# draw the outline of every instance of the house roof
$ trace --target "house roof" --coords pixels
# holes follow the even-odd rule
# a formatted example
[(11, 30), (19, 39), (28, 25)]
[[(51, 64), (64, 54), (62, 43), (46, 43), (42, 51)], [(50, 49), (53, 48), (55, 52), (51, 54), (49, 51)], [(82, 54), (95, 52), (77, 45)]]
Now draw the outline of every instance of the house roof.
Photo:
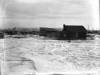
[(42, 27), (41, 26), (40, 31), (47, 31), (51, 32), (54, 31), (52, 32), (60, 31), (62, 30), (54, 28), (52, 28)]
[(79, 25), (64, 25), (64, 27), (63, 31), (69, 31), (78, 32), (82, 32), (80, 31), (85, 32), (88, 31), (83, 27), (85, 26)]

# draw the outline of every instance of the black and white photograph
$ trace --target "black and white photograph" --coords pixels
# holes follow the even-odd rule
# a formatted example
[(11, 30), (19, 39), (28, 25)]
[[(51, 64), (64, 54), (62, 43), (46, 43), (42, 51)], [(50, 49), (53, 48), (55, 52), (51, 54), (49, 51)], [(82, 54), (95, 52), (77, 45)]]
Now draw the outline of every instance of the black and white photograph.
[(100, 15), (99, 11), (100, 7), (99, 4), (99, 0), (0, 0), (0, 75), (100, 75), (100, 32), (99, 15)]

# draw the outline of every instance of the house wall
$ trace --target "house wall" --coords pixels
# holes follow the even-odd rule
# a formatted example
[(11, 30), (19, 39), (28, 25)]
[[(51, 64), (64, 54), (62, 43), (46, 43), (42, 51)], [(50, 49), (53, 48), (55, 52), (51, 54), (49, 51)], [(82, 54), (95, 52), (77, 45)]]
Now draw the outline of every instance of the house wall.
[(2, 33), (0, 33), (0, 38), (4, 38), (4, 34)]
[(73, 31), (62, 31), (60, 37), (60, 39), (69, 40), (82, 39), (86, 39), (86, 32), (82, 32), (76, 31), (77, 32)]

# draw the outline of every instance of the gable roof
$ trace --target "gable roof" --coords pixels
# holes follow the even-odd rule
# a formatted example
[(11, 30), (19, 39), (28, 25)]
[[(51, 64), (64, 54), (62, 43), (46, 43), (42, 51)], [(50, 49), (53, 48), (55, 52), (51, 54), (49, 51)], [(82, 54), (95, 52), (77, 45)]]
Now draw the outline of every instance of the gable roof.
[(87, 30), (83, 27), (85, 26), (79, 25), (64, 25), (63, 31), (67, 31), (80, 32), (86, 32)]

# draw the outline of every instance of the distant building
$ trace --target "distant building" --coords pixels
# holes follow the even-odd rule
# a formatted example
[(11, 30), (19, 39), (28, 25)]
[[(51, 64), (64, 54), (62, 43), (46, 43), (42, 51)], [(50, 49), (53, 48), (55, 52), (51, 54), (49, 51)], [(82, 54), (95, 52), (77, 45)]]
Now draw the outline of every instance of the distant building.
[(43, 36), (56, 39), (60, 36), (60, 30), (55, 29), (53, 28), (41, 27), (40, 30), (40, 36)]
[(62, 30), (58, 30), (53, 28), (41, 27), (40, 30), (40, 36), (46, 36), (44, 37), (54, 38), (60, 40), (73, 40), (82, 39), (80, 40), (85, 39), (86, 39), (87, 35), (87, 31), (84, 26), (80, 25), (65, 25), (64, 23), (63, 28)]
[(3, 38), (4, 38), (4, 33), (0, 32), (0, 39)]
[(84, 27), (85, 26), (79, 25), (65, 25), (64, 23), (63, 28), (63, 29), (60, 36), (61, 39), (66, 39), (70, 40), (81, 39), (86, 39), (87, 31)]

